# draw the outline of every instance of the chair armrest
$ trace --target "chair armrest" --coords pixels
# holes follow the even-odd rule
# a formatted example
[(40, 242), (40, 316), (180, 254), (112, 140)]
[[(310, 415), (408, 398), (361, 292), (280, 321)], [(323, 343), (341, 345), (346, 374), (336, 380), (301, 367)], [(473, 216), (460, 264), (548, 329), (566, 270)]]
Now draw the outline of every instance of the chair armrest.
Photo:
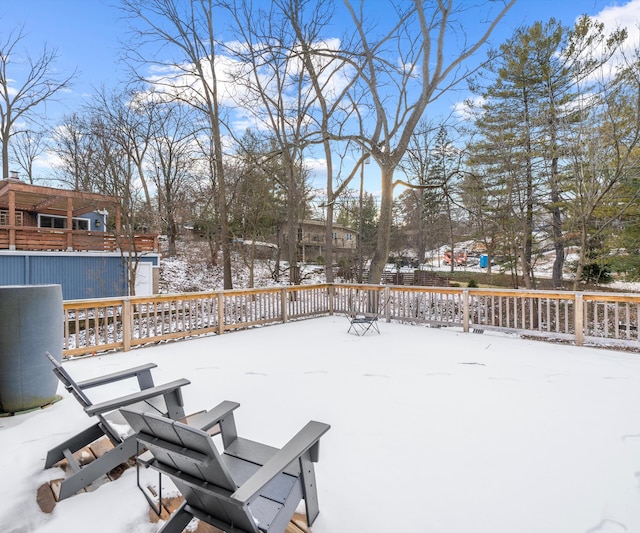
[(90, 416), (113, 411), (122, 407), (152, 398), (171, 393), (190, 383), (185, 377), (171, 382), (117, 398), (85, 407), (85, 412)]
[[(242, 504), (246, 504), (259, 494), (262, 489), (275, 477), (282, 472), (293, 462), (318, 445), (320, 437), (331, 428), (328, 424), (314, 421), (310, 421), (281, 449), (274, 454), (271, 458), (231, 495), (232, 499)], [(312, 453), (313, 459), (317, 460), (317, 447)]]
[(236, 402), (228, 401), (224, 401), (213, 408), (205, 412), (196, 414), (188, 418), (188, 425), (206, 432), (226, 417), (232, 414), (234, 410), (238, 408), (240, 404)]
[(150, 374), (150, 370), (158, 366), (154, 363), (149, 363), (121, 371), (85, 380), (77, 383), (80, 389), (85, 389), (111, 383), (138, 376), (139, 374), (148, 373)]

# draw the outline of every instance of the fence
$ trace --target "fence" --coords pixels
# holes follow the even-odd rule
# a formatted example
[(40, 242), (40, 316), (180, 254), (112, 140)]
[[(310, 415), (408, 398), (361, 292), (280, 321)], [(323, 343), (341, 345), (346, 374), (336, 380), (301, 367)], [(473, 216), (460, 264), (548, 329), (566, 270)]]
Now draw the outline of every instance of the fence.
[(99, 231), (88, 231), (59, 228), (44, 228), (24, 226), (9, 226), (0, 224), (0, 249), (11, 249), (33, 251), (99, 251), (114, 252), (120, 249), (128, 251), (133, 247), (137, 252), (158, 252), (158, 240), (157, 235), (135, 235), (132, 242), (125, 236), (117, 238), (115, 234)]
[(127, 350), (139, 345), (209, 333), (221, 334), (227, 331), (312, 317), (368, 311), (379, 314), (388, 321), (461, 328), (464, 332), (494, 330), (569, 340), (577, 345), (606, 343), (613, 345), (638, 346), (638, 319), (640, 312), (640, 295), (551, 291), (533, 291), (341, 284), (310, 285), (138, 297), (64, 301), (64, 354), (68, 356), (118, 349)]

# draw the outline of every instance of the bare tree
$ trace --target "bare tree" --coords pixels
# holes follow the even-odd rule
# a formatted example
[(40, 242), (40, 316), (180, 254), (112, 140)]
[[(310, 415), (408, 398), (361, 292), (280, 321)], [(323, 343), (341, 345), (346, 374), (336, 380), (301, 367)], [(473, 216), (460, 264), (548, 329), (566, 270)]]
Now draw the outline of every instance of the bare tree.
[[(313, 116), (326, 164), (326, 217), (324, 258), (327, 266), (326, 273), (327, 282), (333, 282), (333, 226), (335, 200), (342, 194), (355, 174), (354, 172), (335, 188), (334, 183), (338, 174), (333, 154), (336, 147), (331, 135), (332, 129), (339, 129), (348, 119), (351, 113), (343, 111), (344, 99), (355, 78), (350, 79), (345, 70), (349, 68), (347, 60), (336, 53), (337, 40), (323, 40), (322, 32), (330, 25), (335, 16), (332, 2), (325, 0), (321, 1), (305, 0), (279, 0), (274, 2), (282, 12), (291, 25), (295, 33), (296, 43), (291, 53), (299, 57), (302, 62), (314, 95), (318, 112)], [(339, 44), (342, 50), (349, 49), (344, 37)], [(363, 158), (355, 166), (354, 170), (365, 163)]]
[(412, 226), (411, 233), (415, 232), (415, 247), (419, 261), (423, 262), (425, 258), (426, 248), (425, 220), (428, 214), (425, 210), (435, 211), (434, 206), (436, 198), (441, 197), (442, 191), (436, 192), (435, 189), (441, 189), (441, 176), (432, 176), (430, 171), (435, 143), (434, 135), (435, 127), (423, 119), (418, 125), (411, 139), (405, 155), (399, 166), (407, 177), (410, 188), (402, 195), (407, 221)]
[(146, 222), (139, 218), (148, 216), (147, 212), (142, 208), (143, 204), (135, 157), (127, 144), (123, 143), (118, 124), (110, 121), (109, 113), (104, 113), (101, 107), (95, 107), (90, 122), (92, 142), (96, 148), (95, 168), (98, 175), (99, 193), (117, 197), (120, 216), (116, 216), (116, 223), (120, 222), (120, 227), (115, 227), (115, 238), (128, 274), (128, 283), (130, 294), (135, 294), (137, 271), (140, 259), (140, 252), (136, 235)]
[(197, 160), (192, 117), (184, 106), (173, 104), (160, 104), (159, 108), (154, 115), (156, 117), (154, 134), (151, 140), (151, 149), (148, 157), (151, 168), (150, 176), (157, 192), (158, 210), (162, 224), (162, 228), (168, 239), (168, 255), (173, 258), (176, 254), (176, 242), (178, 235), (179, 215), (185, 204), (189, 191), (188, 185)]
[(9, 146), (11, 138), (20, 131), (15, 126), (28, 118), (33, 119), (40, 105), (44, 102), (51, 99), (60, 91), (70, 86), (75, 73), (67, 77), (61, 77), (57, 75), (54, 65), (57, 57), (57, 51), (48, 49), (45, 45), (40, 55), (34, 58), (25, 52), (21, 55), (19, 48), (24, 38), (23, 28), (8, 32), (4, 40), (0, 41), (0, 143), (2, 162), (2, 178), (6, 180), (9, 176)]
[[(221, 98), (219, 88), (219, 73), (216, 67), (218, 43), (214, 25), (217, 3), (213, 0), (121, 0), (122, 10), (132, 21), (135, 42), (129, 48), (130, 59), (137, 65), (154, 66), (151, 73), (137, 71), (137, 76), (171, 98), (193, 107), (201, 114), (202, 124), (211, 140), (211, 177), (216, 186), (216, 203), (219, 226), (218, 239), (222, 250), (224, 289), (232, 289), (231, 256), (229, 226), (227, 211), (227, 189), (223, 156)], [(163, 53), (153, 57), (144, 55), (148, 43), (160, 43), (164, 46)], [(170, 51), (175, 51), (175, 56), (171, 57)]]
[(27, 129), (16, 135), (14, 141), (11, 145), (11, 150), (14, 159), (28, 179), (29, 183), (34, 184), (34, 165), (37, 159), (44, 153), (47, 148), (46, 136), (45, 132)]
[[(355, 87), (367, 96), (368, 118), (374, 121), (372, 129), (362, 124), (360, 131), (350, 137), (372, 156), (381, 169), (381, 197), (378, 239), (370, 270), (370, 281), (379, 281), (389, 252), (393, 209), (394, 172), (403, 158), (415, 129), (429, 104), (454, 85), (469, 75), (469, 70), (462, 68), (465, 61), (485, 43), (498, 23), (514, 4), (516, 0), (504, 0), (492, 3), (499, 7), (488, 19), (486, 13), (489, 3), (471, 7), (464, 1), (442, 0), (427, 4), (416, 0), (396, 8), (381, 9), (376, 5), (376, 11), (385, 13), (387, 32), (378, 38), (380, 31), (373, 31), (366, 26), (370, 13), (366, 12), (364, 1), (355, 6), (350, 0), (344, 0), (355, 26), (360, 54), (353, 60), (359, 82)], [(459, 39), (461, 23), (457, 16), (475, 7), (484, 10), (482, 20), (488, 20), (486, 30), (474, 39)], [(464, 42), (454, 54), (449, 48), (454, 42)], [(362, 100), (360, 95), (353, 100)]]
[(134, 293), (137, 270), (140, 256), (136, 234), (149, 225), (150, 210), (141, 208), (145, 203), (138, 173), (137, 151), (131, 144), (137, 140), (128, 135), (130, 124), (126, 127), (122, 119), (129, 114), (121, 108), (130, 106), (119, 94), (111, 95), (100, 93), (84, 108), (82, 114), (75, 114), (65, 120), (64, 124), (57, 130), (53, 149), (62, 163), (58, 169), (61, 179), (69, 184), (76, 190), (94, 192), (116, 197), (118, 202), (114, 230), (118, 248), (127, 271), (130, 291)]
[(307, 89), (305, 67), (292, 52), (298, 43), (295, 33), (290, 31), (283, 12), (271, 3), (269, 11), (253, 11), (250, 2), (243, 2), (228, 6), (235, 20), (236, 31), (243, 46), (236, 52), (242, 66), (237, 71), (233, 81), (244, 89), (235, 96), (242, 106), (251, 111), (258, 122), (269, 131), (272, 144), (271, 156), (279, 161), (280, 174), (275, 177), (287, 196), (287, 259), (289, 263), (290, 281), (293, 285), (300, 282), (298, 262), (298, 227), (305, 208), (305, 183), (306, 171), (304, 167), (303, 151), (308, 144), (309, 129), (308, 125), (311, 106), (317, 101), (314, 92)]
[[(236, 174), (238, 179), (235, 183), (230, 213), (232, 231), (242, 239), (244, 244), (240, 249), (244, 251), (242, 257), (249, 269), (249, 287), (253, 287), (255, 282), (254, 275), (255, 261), (258, 249), (256, 241), (265, 241), (286, 222), (286, 209), (282, 201), (284, 195), (280, 194), (280, 188), (276, 178), (279, 172), (277, 160), (270, 156), (271, 148), (269, 141), (251, 130), (242, 138), (237, 156)], [(279, 265), (275, 265), (274, 274), (278, 275)]]
[(76, 191), (96, 192), (99, 186), (95, 182), (98, 178), (97, 174), (102, 166), (96, 154), (96, 147), (92, 141), (89, 112), (81, 113), (76, 112), (63, 118), (62, 123), (54, 130), (51, 150), (59, 158), (59, 163), (56, 168), (58, 179)]
[(117, 143), (126, 151), (129, 158), (135, 165), (135, 170), (142, 189), (145, 205), (148, 210), (152, 208), (150, 191), (145, 171), (144, 161), (153, 136), (157, 118), (156, 114), (159, 107), (153, 97), (143, 92), (141, 88), (128, 90), (116, 89), (109, 92), (103, 87), (98, 93), (92, 105), (97, 111), (101, 109), (113, 129)]

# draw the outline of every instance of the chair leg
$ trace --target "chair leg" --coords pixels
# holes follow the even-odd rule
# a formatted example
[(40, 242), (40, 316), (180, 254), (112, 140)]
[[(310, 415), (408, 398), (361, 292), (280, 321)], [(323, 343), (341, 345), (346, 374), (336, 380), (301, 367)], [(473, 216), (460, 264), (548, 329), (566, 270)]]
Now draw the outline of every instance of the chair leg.
[(298, 505), (303, 498), (303, 488), (300, 478), (293, 487), (282, 507), (276, 516), (269, 525), (267, 531), (270, 532), (285, 532), (295, 512)]
[(104, 435), (104, 433), (99, 426), (99, 422), (93, 425), (48, 451), (45, 463), (45, 469), (51, 467), (64, 458), (64, 451), (69, 450), (73, 453), (81, 449)]
[(311, 526), (319, 514), (319, 507), (315, 471), (314, 465), (311, 459), (311, 455), (308, 450), (300, 459), (301, 474), (306, 511), (307, 524)]
[(167, 415), (168, 417), (174, 420), (179, 420), (185, 418), (184, 403), (182, 396), (181, 388), (164, 395), (165, 405), (166, 403)]
[(136, 480), (137, 486), (142, 493), (151, 508), (157, 516), (161, 516), (162, 510), (162, 473), (158, 470), (158, 485), (157, 504), (153, 497), (149, 494), (149, 490), (142, 486), (140, 482), (140, 468), (141, 466), (139, 458), (141, 451), (140, 443), (138, 441), (136, 452)]
[(73, 495), (119, 465), (125, 462), (136, 454), (137, 446), (135, 435), (129, 437), (124, 441), (101, 457), (82, 467), (80, 471), (75, 473), (66, 479), (61, 483), (59, 500), (62, 500)]
[(180, 506), (171, 516), (158, 533), (182, 533), (193, 517), (185, 508), (187, 504), (185, 500)]
[(377, 319), (372, 319), (369, 323), (363, 334), (365, 334), (371, 329), (379, 334), (380, 332), (377, 323)]

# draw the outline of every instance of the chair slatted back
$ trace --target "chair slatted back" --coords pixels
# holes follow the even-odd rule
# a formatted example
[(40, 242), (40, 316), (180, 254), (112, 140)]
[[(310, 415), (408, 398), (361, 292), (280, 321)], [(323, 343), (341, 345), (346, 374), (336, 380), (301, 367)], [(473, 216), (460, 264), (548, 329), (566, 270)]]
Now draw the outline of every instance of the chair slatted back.
[(138, 434), (137, 439), (151, 451), (158, 465), (151, 464), (171, 477), (189, 505), (194, 508), (219, 520), (221, 524), (233, 525), (239, 531), (259, 533), (256, 523), (248, 508), (232, 501), (228, 498), (237, 488), (229, 470), (209, 435), (205, 432), (182, 423), (150, 413), (142, 413), (122, 408), (121, 412), (130, 425)]
[[(47, 351), (46, 354), (53, 366), (53, 372), (63, 384), (66, 390), (73, 395), (83, 408), (90, 407), (93, 403), (62, 365)], [(102, 429), (114, 445), (123, 440), (121, 435), (111, 427), (111, 423), (101, 414), (94, 415), (99, 420)]]
[(92, 405), (91, 401), (63, 367), (50, 353), (46, 352), (46, 354), (53, 366), (53, 372), (63, 384), (68, 392), (74, 395), (79, 402), (84, 407), (88, 407)]

